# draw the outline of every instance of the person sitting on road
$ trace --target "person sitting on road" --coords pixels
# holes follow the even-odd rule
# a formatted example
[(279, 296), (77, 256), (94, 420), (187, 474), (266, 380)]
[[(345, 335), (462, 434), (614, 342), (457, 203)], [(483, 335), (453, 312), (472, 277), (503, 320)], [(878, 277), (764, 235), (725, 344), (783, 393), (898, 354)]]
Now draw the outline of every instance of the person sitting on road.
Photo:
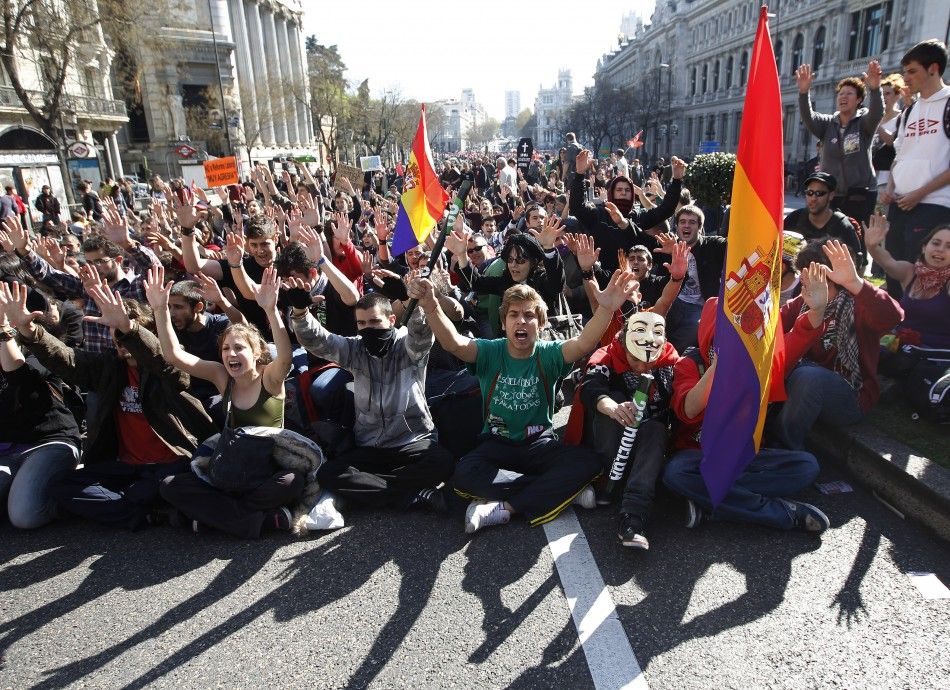
[(8, 320), (19, 332), (23, 343), (45, 367), (68, 383), (95, 394), (98, 402), (89, 412), (82, 468), (59, 473), (52, 481), (49, 490), (61, 513), (68, 513), (103, 523), (136, 529), (146, 524), (158, 503), (160, 481), (167, 476), (187, 470), (189, 459), (200, 441), (216, 432), (200, 403), (187, 393), (189, 375), (164, 363), (158, 338), (151, 332), (152, 316), (147, 306), (132, 300), (123, 300), (118, 293), (102, 287), (96, 274), (85, 286), (98, 308), (97, 323), (111, 330), (115, 340), (114, 351), (94, 353), (70, 348), (35, 323), (38, 312), (30, 312), (26, 305), (26, 291), (17, 284), (3, 306)]
[[(621, 449), (628, 454), (627, 465), (629, 469), (621, 502), (618, 538), (623, 546), (646, 550), (649, 546), (645, 528), (650, 515), (656, 485), (665, 461), (669, 435), (673, 369), (679, 357), (674, 347), (666, 341), (664, 316), (648, 311), (632, 313), (625, 321), (624, 327), (608, 345), (599, 349), (591, 356), (572, 409), (568, 429), (570, 434), (573, 422), (582, 420), (584, 444), (596, 451), (610, 480), (621, 482), (622, 476), (613, 477), (612, 466)], [(634, 400), (645, 373), (653, 377), (647, 389), (644, 407), (639, 412)], [(603, 494), (597, 497), (598, 503), (608, 504), (613, 497)], [(634, 444), (630, 446), (631, 428), (636, 428)]]
[[(50, 480), (58, 473), (74, 468), (79, 460), (80, 430), (73, 413), (64, 401), (63, 383), (38, 362), (34, 356), (23, 352), (16, 340), (17, 330), (11, 324), (4, 309), (0, 308), (0, 406), (3, 412), (0, 424), (0, 510), (8, 514), (11, 525), (23, 529), (37, 528), (55, 519), (56, 505), (49, 491)], [(25, 306), (31, 312), (45, 311), (38, 290), (27, 294)], [(0, 282), (0, 304), (5, 305), (14, 301), (9, 285)]]
[[(232, 324), (221, 333), (218, 360), (205, 360), (185, 351), (177, 339), (169, 313), (169, 300), (173, 283), (165, 283), (163, 269), (151, 269), (146, 285), (146, 293), (153, 310), (165, 360), (177, 369), (211, 382), (224, 399), (225, 423), (230, 428), (257, 426), (261, 427), (284, 428), (285, 379), (291, 369), (292, 353), (290, 340), (277, 306), (279, 280), (273, 266), (264, 270), (256, 296), (257, 303), (266, 315), (276, 348), (276, 356), (272, 359), (267, 345), (255, 327), (245, 324)], [(258, 485), (238, 492), (227, 492), (214, 486), (188, 470), (162, 481), (161, 496), (188, 519), (194, 532), (208, 526), (244, 538), (257, 538), (263, 529), (291, 530), (291, 513), (286, 507), (299, 497), (305, 485), (302, 472), (278, 469), (271, 461), (272, 475)]]
[[(857, 423), (878, 400), (880, 388), (876, 375), (880, 352), (879, 339), (903, 319), (903, 311), (899, 304), (883, 290), (877, 288), (859, 277), (850, 249), (839, 240), (824, 238), (808, 243), (797, 255), (796, 264), (800, 271), (818, 263), (826, 268), (829, 298), (822, 310), (820, 333), (816, 334), (802, 361), (787, 375), (785, 383), (788, 397), (774, 421), (774, 432), (781, 446), (795, 450), (804, 450), (806, 437), (817, 420), (837, 427)], [(801, 294), (784, 305), (781, 311), (783, 328), (787, 334), (803, 314), (817, 308), (809, 302), (806, 285)]]
[[(714, 340), (718, 298), (710, 298), (704, 306), (699, 326), (699, 345), (685, 352), (674, 367), (672, 408), (679, 422), (673, 440), (674, 452), (662, 474), (665, 487), (687, 499), (686, 528), (693, 528), (709, 518), (753, 523), (786, 530), (798, 529), (819, 533), (830, 527), (828, 517), (814, 505), (787, 499), (812, 483), (818, 474), (819, 466), (815, 456), (805, 451), (762, 447), (717, 507), (713, 508), (700, 468), (703, 452), (700, 446), (700, 433), (714, 378), (717, 374)], [(804, 296), (812, 311), (797, 317), (793, 331), (786, 336), (786, 370), (796, 362), (801, 353), (818, 332), (828, 294), (822, 267), (813, 267), (803, 271)]]
[(846, 243), (859, 259), (858, 266), (866, 265), (866, 258), (861, 241), (850, 218), (842, 212), (831, 208), (832, 196), (837, 186), (834, 176), (824, 172), (814, 172), (804, 179), (806, 207), (792, 211), (784, 219), (784, 229), (799, 232), (807, 241), (826, 236), (834, 237)]
[(291, 279), (295, 288), (288, 293), (293, 331), (301, 345), (313, 355), (336, 363), (352, 375), (355, 388), (355, 422), (352, 429), (355, 447), (340, 450), (319, 468), (318, 479), (320, 485), (338, 496), (369, 507), (428, 508), (445, 511), (448, 503), (439, 487), (452, 476), (454, 458), (439, 442), (425, 396), (425, 372), (433, 340), (432, 333), (421, 310), (416, 310), (405, 328), (397, 328), (390, 300), (378, 292), (365, 293), (355, 305), (357, 337), (345, 337), (329, 332), (307, 309), (309, 298), (302, 281)]
[[(410, 296), (418, 299), (440, 344), (450, 353), (469, 364), (469, 370), (479, 379), (485, 416), (481, 443), (461, 459), (456, 467), (454, 483), (458, 495), (473, 499), (466, 512), (465, 530), (470, 533), (487, 526), (507, 523), (513, 514), (523, 514), (533, 527), (550, 521), (579, 496), (583, 506), (594, 508), (594, 493), (589, 484), (603, 469), (599, 458), (591, 450), (563, 445), (552, 430), (556, 383), (570, 371), (572, 363), (594, 349), (613, 314), (636, 288), (630, 272), (616, 272), (609, 286), (598, 294), (599, 307), (580, 335), (565, 341), (540, 341), (539, 332), (548, 317), (543, 298), (528, 285), (514, 285), (503, 294), (501, 314), (506, 337), (493, 340), (471, 339), (460, 335), (440, 307), (431, 283), (422, 279), (411, 286)], [(499, 470), (514, 476), (513, 481), (498, 483)]]

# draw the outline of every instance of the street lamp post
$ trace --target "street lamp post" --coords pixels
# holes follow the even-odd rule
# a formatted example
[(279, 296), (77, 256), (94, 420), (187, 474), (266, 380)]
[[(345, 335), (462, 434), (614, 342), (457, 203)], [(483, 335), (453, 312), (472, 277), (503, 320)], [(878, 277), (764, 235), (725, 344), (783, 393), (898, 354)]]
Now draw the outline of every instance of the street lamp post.
[[(667, 70), (668, 81), (667, 96), (667, 108), (666, 119), (669, 120), (669, 110), (671, 67), (669, 63), (659, 63), (658, 68), (656, 87), (656, 97), (657, 105), (659, 107), (660, 84), (662, 77), (662, 71)], [(664, 127), (665, 131), (662, 135), (660, 133), (658, 123), (660, 110), (657, 106), (655, 113), (655, 119), (654, 132), (655, 136), (654, 149), (654, 161), (658, 156), (657, 145), (661, 135), (666, 138), (666, 147), (669, 148), (669, 129), (668, 125)]]

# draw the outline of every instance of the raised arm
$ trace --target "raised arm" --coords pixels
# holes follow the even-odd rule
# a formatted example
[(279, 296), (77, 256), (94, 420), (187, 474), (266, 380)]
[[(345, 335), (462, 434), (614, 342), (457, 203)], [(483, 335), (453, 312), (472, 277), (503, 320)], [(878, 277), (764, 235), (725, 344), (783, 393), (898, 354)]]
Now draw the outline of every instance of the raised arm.
[(868, 89), (868, 112), (866, 116), (861, 118), (861, 127), (868, 136), (873, 136), (883, 118), (884, 106), (883, 98), (880, 86), (882, 71), (878, 61), (874, 60), (869, 62), (867, 71), (862, 75)]
[(263, 373), (265, 388), (273, 394), (279, 394), (283, 389), (283, 382), (292, 368), (292, 347), (286, 326), (277, 306), (277, 298), (280, 285), (280, 279), (275, 268), (272, 266), (265, 269), (261, 282), (254, 297), (259, 306), (265, 311), (271, 331), (273, 342), (276, 348), (276, 357), (266, 365)]
[(408, 288), (409, 296), (418, 300), (418, 303), (425, 315), (428, 325), (436, 339), (447, 352), (468, 363), (475, 362), (477, 355), (477, 346), (475, 341), (459, 334), (449, 318), (443, 311), (436, 297), (434, 287), (430, 281), (424, 278), (413, 281)]
[(354, 306), (360, 297), (358, 287), (337, 268), (333, 262), (328, 260), (327, 256), (330, 252), (323, 235), (307, 227), (301, 227), (298, 236), (305, 249), (307, 255), (327, 277), (329, 282), (334, 287), (345, 306)]
[(653, 307), (652, 311), (665, 317), (679, 293), (688, 268), (688, 259), (691, 249), (685, 242), (678, 241), (673, 249), (671, 261), (662, 265), (669, 271), (669, 278), (659, 298)]
[(218, 306), (232, 324), (243, 323), (248, 323), (242, 312), (234, 305), (227, 298), (221, 290), (217, 282), (212, 278), (202, 273), (195, 274), (195, 280), (198, 285), (205, 300), (205, 304), (214, 304)]
[(254, 299), (258, 286), (251, 279), (244, 268), (243, 261), (245, 245), (244, 236), (232, 232), (227, 234), (226, 241), (226, 254), (228, 266), (237, 289), (244, 298), (250, 300)]
[(869, 254), (877, 264), (881, 266), (887, 275), (901, 284), (902, 288), (906, 288), (914, 277), (914, 263), (895, 259), (885, 247), (884, 242), (889, 230), (889, 221), (879, 213), (871, 216), (869, 225), (863, 225), (866, 246)]
[(228, 375), (223, 363), (203, 360), (187, 352), (182, 348), (173, 328), (168, 309), (168, 299), (173, 282), (164, 283), (164, 270), (161, 266), (150, 269), (145, 285), (146, 297), (153, 310), (162, 353), (168, 363), (192, 375), (213, 383), (219, 392), (224, 394), (228, 381)]
[(812, 108), (810, 97), (810, 88), (813, 78), (813, 73), (809, 64), (803, 64), (797, 68), (795, 74), (799, 92), (799, 110), (802, 123), (811, 133), (819, 139), (823, 138), (826, 128), (832, 117), (831, 115), (815, 113)]

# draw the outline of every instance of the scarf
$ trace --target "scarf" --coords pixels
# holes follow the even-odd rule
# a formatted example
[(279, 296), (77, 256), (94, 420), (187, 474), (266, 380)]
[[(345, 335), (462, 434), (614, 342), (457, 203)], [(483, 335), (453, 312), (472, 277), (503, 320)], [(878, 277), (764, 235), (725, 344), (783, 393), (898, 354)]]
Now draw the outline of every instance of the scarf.
[(950, 278), (950, 265), (938, 269), (927, 265), (919, 258), (915, 265), (915, 274), (912, 284), (909, 288), (908, 296), (914, 299), (929, 299), (935, 297), (941, 290), (945, 289)]
[[(829, 301), (824, 311), (823, 322), (831, 324), (822, 338), (822, 346), (827, 350), (835, 346), (836, 352), (833, 370), (844, 378), (855, 391), (859, 391), (864, 383), (861, 372), (858, 342), (856, 336), (853, 295), (845, 290), (840, 289), (834, 299)], [(808, 311), (807, 305), (803, 304), (801, 314)]]

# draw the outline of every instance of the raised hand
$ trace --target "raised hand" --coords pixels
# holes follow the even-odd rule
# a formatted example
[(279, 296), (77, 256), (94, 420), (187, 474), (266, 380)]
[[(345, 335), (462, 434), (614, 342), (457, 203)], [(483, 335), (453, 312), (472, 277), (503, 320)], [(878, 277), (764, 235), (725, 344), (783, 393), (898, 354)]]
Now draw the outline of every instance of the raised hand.
[(883, 73), (880, 64), (877, 60), (871, 60), (868, 65), (867, 71), (862, 74), (862, 78), (868, 87), (874, 89), (880, 88), (880, 84)]
[(851, 254), (847, 246), (838, 240), (829, 240), (822, 248), (832, 265), (831, 269), (827, 274), (827, 278), (833, 282), (855, 294), (862, 288), (863, 281), (858, 274)]
[(862, 224), (864, 231), (865, 243), (868, 248), (874, 247), (880, 245), (884, 242), (889, 230), (889, 223), (886, 217), (880, 214), (875, 214), (870, 217), (869, 224)]
[(345, 244), (351, 241), (351, 235), (350, 235), (352, 224), (348, 215), (344, 212), (335, 212), (333, 216), (336, 226), (333, 233), (335, 239), (337, 239), (341, 244)]
[(101, 316), (84, 316), (82, 320), (113, 328), (126, 334), (131, 328), (131, 322), (121, 296), (117, 291), (113, 291), (100, 285), (91, 289), (88, 293), (101, 312)]
[(166, 285), (164, 281), (165, 277), (164, 268), (160, 265), (149, 268), (144, 284), (144, 288), (147, 301), (154, 311), (163, 311), (168, 309), (168, 303), (170, 292), (173, 282), (169, 281)]
[(13, 242), (8, 232), (4, 230), (0, 230), (0, 248), (2, 248), (4, 252), (13, 253), (15, 249)]
[(49, 263), (58, 269), (63, 270), (65, 263), (65, 253), (57, 240), (52, 237), (47, 237), (42, 239), (40, 243), (44, 250), (46, 255), (45, 257)]
[(599, 258), (600, 252), (600, 248), (595, 248), (593, 237), (586, 234), (581, 233), (576, 236), (576, 243), (577, 247), (576, 256), (579, 266), (583, 272), (591, 270)]
[(470, 235), (463, 230), (453, 229), (454, 230), (446, 235), (445, 248), (461, 261), (464, 256), (467, 264), (467, 245)]
[(227, 233), (225, 252), (229, 266), (237, 266), (242, 263), (245, 249), (245, 241), (244, 236), (235, 232)]
[(219, 285), (215, 279), (202, 273), (198, 273), (194, 275), (194, 279), (207, 303), (220, 305), (228, 303), (222, 292)]
[(298, 241), (302, 244), (309, 259), (315, 263), (319, 263), (321, 259), (329, 253), (329, 249), (325, 244), (325, 240), (322, 234), (308, 227), (302, 227), (298, 233)]
[(538, 231), (529, 228), (530, 233), (537, 239), (545, 251), (549, 251), (554, 248), (556, 241), (563, 229), (563, 225), (557, 217), (551, 216), (546, 216), (542, 225), (542, 229)]
[(120, 215), (113, 205), (110, 209), (103, 205), (103, 224), (101, 234), (107, 239), (122, 247), (127, 247), (131, 245), (131, 240), (129, 234), (129, 228), (127, 222)]
[(687, 168), (687, 163), (681, 159), (672, 155), (671, 159), (672, 179), (682, 180), (684, 178)]
[(679, 241), (672, 247), (672, 257), (670, 262), (662, 264), (669, 272), (672, 279), (676, 281), (680, 281), (684, 279), (688, 269), (688, 258), (692, 248), (685, 242)]
[(813, 73), (810, 64), (803, 64), (796, 69), (795, 76), (800, 94), (806, 94), (809, 92), (813, 78)]
[(659, 245), (654, 251), (656, 253), (672, 254), (678, 242), (678, 237), (673, 233), (658, 233), (655, 237)]
[(612, 276), (606, 288), (602, 291), (596, 291), (596, 296), (598, 305), (606, 308), (612, 312), (620, 308), (638, 289), (639, 285), (632, 272), (617, 270)]
[(16, 328), (22, 333), (30, 331), (32, 322), (44, 316), (43, 311), (30, 311), (26, 305), (27, 295), (29, 291), (26, 285), (21, 285), (17, 282), (13, 282), (12, 286), (5, 282), (0, 282), (0, 305), (9, 324)]
[(86, 265), (80, 267), (79, 272), (79, 276), (84, 289), (87, 294), (92, 290), (103, 285), (108, 290), (108, 286), (103, 278), (99, 274), (95, 266), (88, 262)]
[[(388, 239), (389, 233), (389, 226), (388, 215), (381, 210), (377, 210), (374, 215), (374, 225), (378, 239), (382, 243)], [(460, 218), (463, 214), (459, 214)]]
[(262, 309), (269, 313), (276, 308), (278, 293), (280, 286), (280, 279), (275, 268), (271, 266), (265, 269), (260, 284), (257, 288), (254, 295), (255, 300)]
[(800, 273), (802, 288), (801, 294), (805, 303), (816, 315), (813, 325), (817, 327), (823, 319), (825, 309), (829, 299), (828, 283), (826, 279), (827, 267), (817, 262), (813, 262)]
[(362, 271), (364, 276), (371, 274), (375, 263), (375, 258), (369, 251), (356, 251), (360, 258)]
[(584, 149), (577, 154), (575, 161), (575, 166), (577, 173), (582, 175), (585, 174), (590, 166), (592, 153), (588, 150)]
[(604, 207), (614, 224), (620, 227), (625, 223), (625, 218), (618, 208), (613, 202), (608, 201), (604, 203)]
[(2, 226), (10, 241), (15, 251), (20, 254), (25, 254), (28, 250), (30, 243), (30, 238), (28, 233), (20, 224), (17, 218), (10, 216), (2, 222)]

